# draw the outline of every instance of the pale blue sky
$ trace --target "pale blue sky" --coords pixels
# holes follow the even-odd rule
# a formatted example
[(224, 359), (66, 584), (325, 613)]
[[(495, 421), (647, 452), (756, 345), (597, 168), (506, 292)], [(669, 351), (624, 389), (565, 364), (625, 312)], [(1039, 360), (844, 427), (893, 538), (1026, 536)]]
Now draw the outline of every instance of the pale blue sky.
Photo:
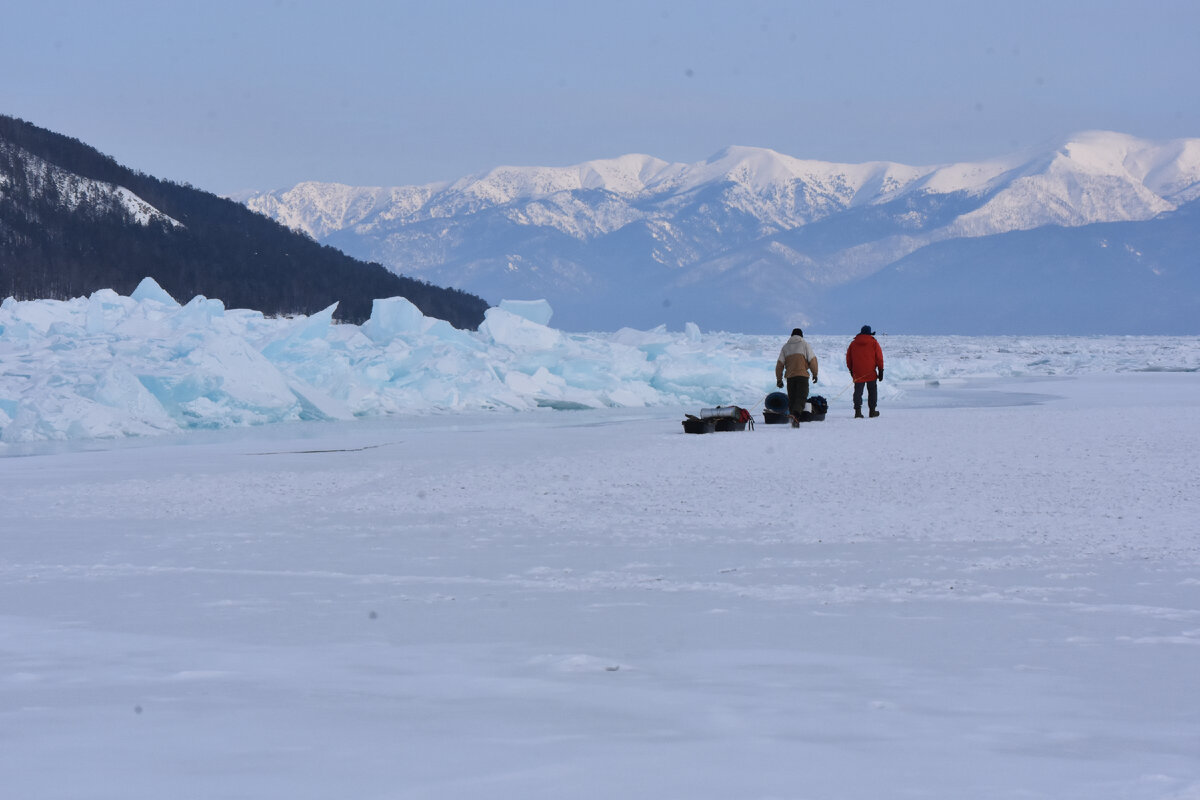
[(395, 2), (275, 0), (116, 1), (0, 0), (0, 111), (80, 139), (136, 169), (220, 193), (285, 187), (307, 179), (366, 185), (394, 185), (449, 180), (498, 165), (562, 165), (638, 151), (673, 161), (698, 161), (731, 144), (762, 146), (802, 158), (850, 162), (881, 160), (928, 164), (984, 158), (1050, 143), (1080, 130), (1109, 129), (1153, 139), (1200, 137), (1200, 2), (1193, 0), (967, 2), (963, 0), (811, 2), (638, 0), (620, 1)]

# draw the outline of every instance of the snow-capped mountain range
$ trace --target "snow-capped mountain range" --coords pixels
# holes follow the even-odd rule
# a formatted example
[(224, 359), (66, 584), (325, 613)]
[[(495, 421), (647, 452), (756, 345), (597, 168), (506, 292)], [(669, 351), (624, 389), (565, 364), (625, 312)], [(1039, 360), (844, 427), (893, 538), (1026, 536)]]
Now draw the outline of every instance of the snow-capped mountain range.
[[(647, 155), (630, 155), (565, 167), (503, 167), (448, 183), (386, 188), (307, 182), (288, 189), (239, 197), (248, 207), (356, 256), (380, 262), (395, 271), (474, 292), (489, 300), (547, 298), (555, 309), (555, 326), (578, 329), (698, 322), (702, 326), (763, 333), (796, 324), (845, 327), (869, 314), (877, 327), (893, 319), (925, 332), (991, 332), (941, 320), (939, 311), (971, 303), (1010, 332), (1174, 332), (1158, 310), (1143, 322), (1128, 318), (1117, 331), (1108, 306), (1130, 297), (1124, 272), (1115, 283), (1102, 268), (1087, 277), (1089, 256), (1110, 266), (1115, 252), (1145, 288), (1152, 303), (1157, 290), (1195, 313), (1196, 257), (1176, 263), (1164, 254), (1125, 242), (1123, 236), (1144, 234), (1138, 226), (1192, 213), (1200, 196), (1200, 138), (1153, 142), (1109, 131), (1074, 135), (1054, 148), (978, 162), (917, 167), (888, 162), (841, 164), (799, 159), (761, 148), (730, 147), (697, 164), (670, 163)], [(947, 270), (984, 272), (968, 284), (1006, 287), (1007, 295), (947, 296), (909, 320), (901, 312), (915, 300), (929, 301)], [(1088, 285), (1065, 279), (1061, 305), (1037, 293), (1055, 285), (1064, 246)], [(1171, 231), (1167, 245), (1197, 230), (1182, 220), (1157, 226)], [(1031, 281), (1024, 274), (1033, 266), (1052, 279)], [(1047, 230), (1067, 237), (1047, 244)], [(1012, 308), (1030, 313), (1015, 320)], [(1117, 222), (1125, 229), (1098, 229)]]

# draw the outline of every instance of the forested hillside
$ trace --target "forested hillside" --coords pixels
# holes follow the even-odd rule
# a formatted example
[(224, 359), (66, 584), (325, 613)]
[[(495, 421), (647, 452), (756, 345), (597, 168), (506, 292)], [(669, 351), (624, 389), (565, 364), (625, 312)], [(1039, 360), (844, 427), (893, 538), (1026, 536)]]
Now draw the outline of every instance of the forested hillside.
[(128, 169), (82, 142), (0, 114), (0, 297), (65, 299), (108, 287), (126, 295), (147, 275), (183, 302), (198, 294), (221, 299), (227, 306), (257, 309), (267, 314), (312, 313), (338, 301), (337, 319), (360, 323), (370, 315), (372, 299), (404, 295), (428, 316), (444, 319), (459, 328), (475, 328), (488, 304), (475, 295), (394, 274), (379, 264), (360, 261), (216, 195)]

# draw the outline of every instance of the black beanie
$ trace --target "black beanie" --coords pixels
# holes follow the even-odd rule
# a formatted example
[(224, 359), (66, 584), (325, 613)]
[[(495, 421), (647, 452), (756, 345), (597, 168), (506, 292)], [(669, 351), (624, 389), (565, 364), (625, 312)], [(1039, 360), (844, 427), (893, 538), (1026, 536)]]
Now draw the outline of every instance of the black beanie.
[(803, 336), (803, 331), (799, 328), (794, 328), (791, 335), (794, 336)]

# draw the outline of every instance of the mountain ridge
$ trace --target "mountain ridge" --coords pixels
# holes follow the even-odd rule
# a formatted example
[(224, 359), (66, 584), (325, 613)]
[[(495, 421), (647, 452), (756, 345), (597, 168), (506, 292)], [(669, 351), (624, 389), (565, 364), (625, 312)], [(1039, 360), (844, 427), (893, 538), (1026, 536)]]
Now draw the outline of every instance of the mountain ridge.
[[(454, 180), (412, 186), (366, 187), (307, 181), (286, 189), (241, 194), (234, 198), (255, 208), (261, 202), (315, 189), (359, 195), (369, 192), (378, 201), (388, 197), (392, 218), (418, 221), (420, 210), (437, 198), (462, 197), (498, 206), (520, 199), (536, 202), (562, 192), (598, 190), (643, 201), (667, 194), (685, 195), (712, 183), (726, 182), (767, 193), (778, 192), (793, 181), (824, 189), (827, 195), (841, 198), (845, 207), (886, 202), (909, 192), (922, 191), (944, 194), (962, 191), (977, 193), (999, 190), (998, 182), (1012, 182), (1051, 171), (1065, 174), (1122, 176), (1164, 199), (1186, 202), (1200, 197), (1200, 139), (1179, 139), (1157, 144), (1124, 134), (1091, 130), (1071, 137), (1049, 151), (1032, 158), (1011, 157), (917, 167), (883, 160), (856, 164), (798, 159), (765, 148), (726, 146), (705, 161), (692, 163), (668, 162), (643, 154), (629, 154), (609, 159), (597, 159), (565, 167), (524, 167), (502, 166)], [(447, 205), (445, 200), (429, 208), (430, 218), (448, 210), (459, 214), (464, 208)], [(1156, 153), (1160, 157), (1150, 166), (1129, 170)], [(361, 223), (362, 218), (342, 219), (337, 226)], [(1178, 150), (1174, 157), (1163, 159), (1163, 151)], [(1075, 169), (1060, 169), (1062, 164), (1074, 165)], [(307, 230), (317, 237), (321, 231)]]
[[(974, 162), (914, 166), (885, 161), (848, 164), (801, 159), (764, 148), (732, 145), (690, 165), (637, 153), (562, 167), (498, 167), (451, 181), (404, 187), (362, 187), (312, 182), (240, 198), (248, 207), (354, 255), (489, 297), (493, 300), (545, 296), (556, 310), (556, 323), (568, 329), (695, 323), (754, 332), (795, 322), (835, 323), (823, 309), (824, 292), (856, 284), (936, 244), (1030, 230), (1149, 221), (1200, 199), (1200, 138), (1153, 141), (1108, 131), (1084, 131), (1045, 148)], [(629, 285), (657, 300), (630, 296)]]

